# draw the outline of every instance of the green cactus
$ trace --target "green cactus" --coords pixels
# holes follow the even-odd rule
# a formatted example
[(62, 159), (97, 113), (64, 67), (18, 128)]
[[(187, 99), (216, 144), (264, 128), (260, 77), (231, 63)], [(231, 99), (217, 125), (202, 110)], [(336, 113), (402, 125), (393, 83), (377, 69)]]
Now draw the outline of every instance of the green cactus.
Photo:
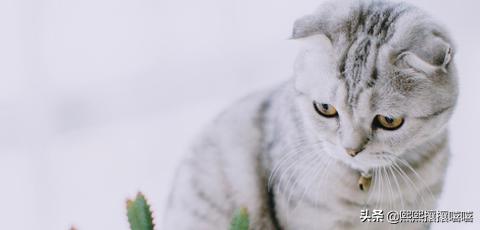
[(127, 200), (127, 215), (131, 230), (153, 230), (154, 226), (152, 214), (150, 207), (143, 194), (139, 192), (136, 197), (134, 201), (130, 200)]
[(231, 222), (230, 229), (231, 230), (248, 230), (249, 228), (249, 219), (248, 210), (245, 208), (240, 208), (235, 214)]
[[(133, 201), (129, 199), (127, 202), (127, 215), (131, 230), (153, 230), (154, 228), (152, 213), (150, 209), (150, 206), (142, 193), (139, 192)], [(236, 211), (234, 216), (231, 221), (230, 230), (249, 230), (249, 216), (247, 208), (241, 208)]]

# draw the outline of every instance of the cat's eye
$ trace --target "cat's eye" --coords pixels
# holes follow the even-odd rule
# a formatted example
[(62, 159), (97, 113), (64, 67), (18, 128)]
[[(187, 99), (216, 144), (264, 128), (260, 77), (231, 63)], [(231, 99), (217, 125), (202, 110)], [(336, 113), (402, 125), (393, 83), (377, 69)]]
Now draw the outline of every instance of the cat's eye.
[(334, 106), (333, 106), (329, 104), (325, 104), (321, 103), (313, 102), (313, 105), (316, 111), (316, 112), (325, 117), (332, 118), (330, 117), (335, 117), (338, 115), (337, 111)]
[(394, 130), (398, 129), (402, 126), (404, 122), (404, 118), (398, 117), (398, 118), (386, 116), (378, 115), (374, 118), (373, 125), (373, 126), (387, 130)]

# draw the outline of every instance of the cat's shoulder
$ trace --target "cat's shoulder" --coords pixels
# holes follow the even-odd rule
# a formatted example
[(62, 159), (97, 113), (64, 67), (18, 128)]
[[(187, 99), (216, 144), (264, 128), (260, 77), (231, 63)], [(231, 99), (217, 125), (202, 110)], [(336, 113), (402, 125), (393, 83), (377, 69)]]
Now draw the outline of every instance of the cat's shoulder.
[(244, 151), (253, 151), (261, 145), (262, 130), (265, 120), (265, 114), (271, 103), (272, 95), (280, 89), (278, 86), (252, 93), (234, 102), (225, 109), (206, 125), (194, 141), (193, 146), (197, 151), (193, 152), (204, 152), (205, 148), (221, 150), (228, 149), (230, 153), (233, 150)]
[(261, 125), (265, 111), (268, 107), (270, 103), (272, 92), (273, 94), (274, 89), (266, 89), (264, 90), (255, 92), (235, 101), (214, 118), (204, 129), (205, 134), (213, 135), (216, 134), (223, 136), (229, 136), (233, 135), (237, 137), (243, 134), (251, 134), (251, 132), (255, 132)]

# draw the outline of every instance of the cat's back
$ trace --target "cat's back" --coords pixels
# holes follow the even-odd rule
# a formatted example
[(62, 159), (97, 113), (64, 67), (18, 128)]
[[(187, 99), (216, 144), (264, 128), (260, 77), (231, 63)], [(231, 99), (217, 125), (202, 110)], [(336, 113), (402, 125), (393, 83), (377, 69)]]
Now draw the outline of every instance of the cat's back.
[[(272, 88), (253, 93), (235, 102), (228, 107), (209, 123), (197, 137), (193, 143), (191, 152), (189, 157), (202, 157), (210, 155), (229, 157), (236, 157), (243, 154), (235, 154), (234, 151), (239, 150), (245, 151), (258, 149), (261, 139), (262, 128), (265, 122), (264, 117), (266, 111), (270, 105), (271, 101), (271, 95), (277, 88)], [(212, 147), (225, 150), (217, 153), (204, 150)]]
[[(260, 217), (251, 221), (259, 223), (262, 216), (268, 215), (264, 206), (265, 191), (265, 181), (260, 155), (262, 144), (262, 130), (265, 111), (268, 107), (271, 93), (277, 89), (268, 89), (250, 95), (236, 102), (219, 115), (207, 126), (194, 142), (191, 149), (181, 164), (174, 182), (174, 186), (167, 209), (166, 229), (191, 229), (191, 225), (198, 229), (227, 229), (231, 218), (236, 210), (242, 207), (248, 208), (251, 217)], [(193, 215), (200, 220), (196, 224), (185, 222), (185, 215)], [(209, 218), (213, 221), (204, 221)]]

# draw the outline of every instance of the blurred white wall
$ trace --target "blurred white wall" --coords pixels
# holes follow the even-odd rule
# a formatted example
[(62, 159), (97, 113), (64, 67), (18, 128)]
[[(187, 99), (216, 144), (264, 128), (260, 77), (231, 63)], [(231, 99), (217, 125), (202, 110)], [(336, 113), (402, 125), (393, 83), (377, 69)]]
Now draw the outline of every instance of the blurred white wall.
[[(290, 77), (292, 61), (296, 53), (295, 42), (287, 40), (294, 19), (312, 11), (322, 0), (305, 0), (174, 0), (0, 0), (0, 200), (0, 229), (42, 229), (49, 230), (66, 229), (73, 224), (83, 230), (106, 229), (128, 229), (124, 208), (125, 199), (140, 190), (148, 196), (156, 211), (155, 216), (160, 219), (175, 167), (192, 138), (204, 124), (230, 103), (249, 92), (272, 85)], [(439, 209), (475, 211), (477, 223), (466, 225), (435, 225), (433, 229), (479, 229), (480, 201), (480, 180), (474, 176), (480, 175), (478, 143), (480, 123), (475, 120), (480, 116), (478, 67), (480, 56), (479, 2), (474, 0), (464, 1), (412, 0), (445, 23), (451, 31), (458, 45), (457, 61), (461, 80), (460, 102), (451, 125), (453, 156), (447, 180), (447, 185)]]

